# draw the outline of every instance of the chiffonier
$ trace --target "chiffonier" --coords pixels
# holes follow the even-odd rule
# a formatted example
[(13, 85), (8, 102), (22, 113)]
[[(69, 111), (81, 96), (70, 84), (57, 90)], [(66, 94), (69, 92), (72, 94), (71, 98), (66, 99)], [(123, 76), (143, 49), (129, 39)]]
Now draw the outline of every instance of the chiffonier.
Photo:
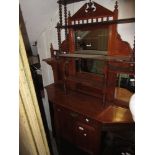
[[(135, 125), (129, 109), (129, 102), (130, 98), (134, 92), (135, 87), (134, 82), (135, 78), (134, 73), (135, 62), (134, 61), (134, 51), (127, 42), (123, 41), (117, 31), (117, 25), (123, 23), (129, 23), (134, 22), (135, 18), (118, 19), (118, 4), (116, 1), (113, 12), (110, 10), (93, 1), (83, 2), (83, 6), (78, 11), (72, 15), (67, 12), (67, 5), (74, 2), (70, 0), (58, 0), (59, 8), (59, 12), (60, 20), (56, 27), (57, 28), (59, 49), (54, 50), (51, 43), (51, 58), (45, 59), (45, 62), (52, 67), (54, 78), (54, 83), (50, 85), (46, 86), (50, 107), (51, 117), (53, 132), (59, 149), (64, 140), (68, 142), (80, 150), (87, 154), (94, 155), (100, 155), (105, 144), (103, 143), (106, 133), (121, 133), (129, 130)], [(61, 36), (63, 28), (65, 33), (66, 40), (62, 41)], [(64, 25), (63, 23), (62, 12), (64, 7)], [(81, 0), (73, 0), (77, 2)]]

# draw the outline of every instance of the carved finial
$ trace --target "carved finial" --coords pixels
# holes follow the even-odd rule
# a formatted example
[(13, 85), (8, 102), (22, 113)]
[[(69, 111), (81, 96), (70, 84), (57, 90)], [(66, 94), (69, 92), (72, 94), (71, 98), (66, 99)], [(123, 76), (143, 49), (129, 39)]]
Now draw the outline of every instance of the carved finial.
[(133, 50), (131, 52), (131, 61), (135, 61), (135, 35), (134, 37)]
[(115, 5), (115, 9), (118, 9), (118, 2), (116, 0)]
[(134, 45), (133, 50), (133, 59), (135, 62), (135, 35), (134, 37), (134, 42), (133, 47)]
[(69, 10), (68, 13), (68, 17), (71, 17), (71, 14)]
[(60, 27), (60, 23), (58, 21), (57, 26), (58, 27)]
[(86, 14), (88, 12), (92, 12), (96, 11), (96, 7), (93, 1), (89, 0), (89, 3), (88, 1), (87, 6), (85, 10)]
[(135, 51), (135, 35), (134, 38), (133, 48)]

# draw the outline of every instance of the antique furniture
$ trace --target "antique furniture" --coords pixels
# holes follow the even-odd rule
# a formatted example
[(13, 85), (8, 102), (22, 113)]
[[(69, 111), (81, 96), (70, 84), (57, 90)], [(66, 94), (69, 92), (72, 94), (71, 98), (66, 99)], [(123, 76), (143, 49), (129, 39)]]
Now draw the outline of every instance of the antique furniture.
[[(97, 155), (101, 153), (102, 132), (108, 132), (112, 129), (119, 129), (123, 126), (132, 126), (134, 123), (129, 108), (129, 100), (134, 91), (134, 51), (127, 42), (123, 41), (117, 31), (117, 24), (122, 23), (134, 22), (134, 18), (126, 19), (118, 19), (118, 3), (115, 4), (114, 11), (109, 10), (95, 2), (90, 1), (86, 3), (71, 17), (70, 12), (67, 18), (67, 4), (73, 1), (59, 0), (59, 9), (60, 21), (57, 26), (59, 50), (54, 50), (51, 44), (51, 58), (43, 60), (52, 67), (54, 75), (54, 83), (46, 87), (47, 92), (50, 104), (51, 116), (53, 127), (53, 132), (56, 138), (59, 147), (63, 139), (64, 139), (83, 151), (88, 154)], [(65, 29), (65, 33), (66, 39), (61, 43), (61, 29)], [(62, 23), (62, 5), (64, 5), (65, 24)]]

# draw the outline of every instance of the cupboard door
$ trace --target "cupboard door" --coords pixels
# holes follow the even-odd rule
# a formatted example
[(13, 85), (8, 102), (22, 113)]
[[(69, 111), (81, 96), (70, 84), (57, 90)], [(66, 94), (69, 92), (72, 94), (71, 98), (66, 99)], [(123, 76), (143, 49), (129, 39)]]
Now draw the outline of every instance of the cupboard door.
[(56, 128), (58, 136), (60, 136), (71, 142), (73, 142), (73, 132), (72, 128), (73, 130), (74, 119), (72, 118), (67, 110), (61, 107), (56, 106), (55, 109), (55, 116)]

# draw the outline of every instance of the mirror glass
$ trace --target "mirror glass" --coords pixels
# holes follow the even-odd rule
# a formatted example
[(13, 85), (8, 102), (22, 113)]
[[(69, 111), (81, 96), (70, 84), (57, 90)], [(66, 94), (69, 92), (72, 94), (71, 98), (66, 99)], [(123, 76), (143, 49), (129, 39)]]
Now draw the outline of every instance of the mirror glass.
[(101, 28), (103, 29), (89, 30), (85, 30), (83, 31), (79, 30), (75, 31), (75, 53), (92, 54), (101, 54), (105, 55), (107, 54), (108, 46), (108, 28)]
[(129, 102), (130, 98), (135, 92), (135, 77), (133, 75), (125, 74), (119, 73), (121, 74), (117, 74), (117, 80), (115, 90), (115, 99), (120, 100), (125, 102)]
[[(107, 55), (108, 45), (108, 28), (101, 28), (103, 29), (89, 30), (79, 30), (75, 31), (74, 35), (75, 37), (75, 53), (78, 54), (86, 54), (95, 55), (93, 54), (102, 55)], [(87, 59), (82, 59), (77, 61), (76, 60), (77, 71), (89, 72), (92, 73), (99, 74), (103, 74), (103, 68), (105, 64), (105, 62), (97, 60)]]
[(103, 61), (88, 59), (79, 59), (81, 60), (76, 60), (76, 71), (81, 72), (81, 71), (86, 72), (98, 74), (102, 75), (103, 73), (103, 69), (106, 65), (106, 63), (107, 62)]

